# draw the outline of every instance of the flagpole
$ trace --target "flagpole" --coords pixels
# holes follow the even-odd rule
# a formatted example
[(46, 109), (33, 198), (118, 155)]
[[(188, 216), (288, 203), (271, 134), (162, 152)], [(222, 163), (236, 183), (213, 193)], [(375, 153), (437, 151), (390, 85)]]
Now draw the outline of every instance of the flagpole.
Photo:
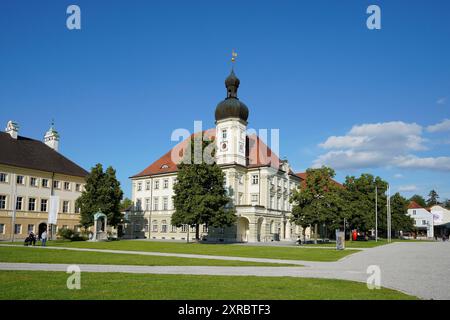
[(376, 243), (378, 240), (378, 216), (377, 199), (377, 185), (375, 188), (375, 219), (375, 237)]

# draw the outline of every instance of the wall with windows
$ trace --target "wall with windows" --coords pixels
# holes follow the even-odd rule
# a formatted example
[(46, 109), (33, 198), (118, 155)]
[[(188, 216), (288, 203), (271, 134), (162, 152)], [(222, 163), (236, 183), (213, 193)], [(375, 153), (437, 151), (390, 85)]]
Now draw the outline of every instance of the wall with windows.
[[(0, 239), (9, 239), (14, 228), (19, 228), (16, 238), (25, 238), (28, 234), (28, 225), (34, 225), (35, 230), (40, 223), (47, 222), (52, 186), (54, 195), (59, 196), (58, 227), (65, 225), (73, 227), (79, 223), (79, 210), (75, 206), (76, 199), (81, 195), (85, 182), (83, 178), (57, 174), (23, 168), (0, 165), (0, 222), (3, 226), (0, 230)], [(16, 224), (22, 225), (19, 227), (12, 226), (12, 214), (15, 206), (16, 212)]]

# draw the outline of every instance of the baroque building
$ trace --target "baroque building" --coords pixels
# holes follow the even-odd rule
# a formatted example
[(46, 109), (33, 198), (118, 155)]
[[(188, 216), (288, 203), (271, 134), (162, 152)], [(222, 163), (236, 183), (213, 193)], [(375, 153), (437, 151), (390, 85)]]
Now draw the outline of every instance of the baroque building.
[[(301, 228), (290, 223), (289, 219), (292, 209), (289, 198), (294, 188), (298, 188), (303, 180), (300, 174), (294, 174), (287, 160), (282, 160), (256, 135), (247, 133), (249, 109), (237, 96), (240, 81), (232, 70), (230, 75), (225, 79), (226, 98), (218, 104), (215, 110), (215, 119), (216, 127), (202, 132), (209, 139), (214, 139), (216, 146), (215, 160), (224, 172), (226, 188), (236, 210), (237, 221), (235, 226), (227, 228), (216, 228), (209, 230), (205, 225), (199, 229), (205, 241), (220, 242), (252, 242), (296, 239), (302, 232)], [(131, 238), (168, 239), (184, 240), (188, 237), (193, 239), (196, 231), (187, 227), (177, 228), (170, 223), (171, 216), (174, 211), (173, 202), (173, 187), (177, 178), (177, 166), (190, 139), (181, 142), (171, 150), (140, 172), (132, 176), (132, 199), (135, 205), (134, 210), (130, 210), (126, 213), (129, 223), (124, 234)]]
[[(76, 199), (81, 195), (88, 172), (58, 152), (60, 136), (52, 125), (45, 135), (43, 141), (36, 140), (18, 135), (19, 128), (16, 123), (9, 120), (5, 132), (0, 132), (0, 240), (19, 239), (26, 238), (30, 232), (40, 235), (45, 230), (49, 230), (49, 235), (54, 237), (59, 228), (65, 228), (78, 229), (80, 216), (75, 204)], [(49, 229), (49, 212), (54, 212), (56, 220), (51, 219), (52, 225)]]

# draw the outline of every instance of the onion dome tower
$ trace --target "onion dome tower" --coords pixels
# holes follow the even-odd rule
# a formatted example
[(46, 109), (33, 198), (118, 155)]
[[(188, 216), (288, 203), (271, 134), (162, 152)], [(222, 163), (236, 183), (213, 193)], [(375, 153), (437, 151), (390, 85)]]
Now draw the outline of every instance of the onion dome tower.
[(247, 122), (249, 114), (249, 110), (245, 104), (238, 99), (237, 92), (241, 81), (237, 77), (232, 69), (230, 74), (225, 80), (225, 84), (227, 91), (227, 97), (217, 105), (215, 112), (216, 127), (217, 159), (217, 164), (237, 164), (245, 166), (246, 162), (245, 152), (246, 148), (246, 138)]

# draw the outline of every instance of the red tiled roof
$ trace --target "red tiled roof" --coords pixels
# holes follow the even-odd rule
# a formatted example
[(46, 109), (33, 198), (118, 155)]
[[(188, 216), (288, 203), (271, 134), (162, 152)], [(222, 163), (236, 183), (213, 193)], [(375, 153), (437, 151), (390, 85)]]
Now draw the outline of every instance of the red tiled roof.
[[(304, 187), (306, 183), (307, 175), (307, 173), (306, 172), (302, 172), (300, 173), (295, 173), (295, 175), (299, 177), (301, 180), (301, 186)], [(344, 186), (340, 183), (336, 181), (333, 179), (331, 179), (332, 182), (338, 186), (342, 188), (344, 188)]]
[(423, 209), (423, 207), (422, 207), (414, 201), (410, 201), (408, 208), (409, 209)]
[[(182, 160), (184, 151), (186, 148), (190, 140), (194, 135), (193, 133), (191, 136), (178, 144), (168, 152), (165, 154), (142, 171), (130, 177), (133, 178), (156, 175), (167, 173), (172, 173), (178, 170), (176, 163), (178, 163)], [(247, 168), (253, 168), (269, 166), (279, 167), (281, 161), (277, 155), (256, 135), (247, 136), (247, 146), (246, 150), (247, 164)], [(201, 132), (204, 136), (211, 140), (215, 138), (216, 129), (212, 128)], [(290, 174), (294, 174), (291, 170)]]

